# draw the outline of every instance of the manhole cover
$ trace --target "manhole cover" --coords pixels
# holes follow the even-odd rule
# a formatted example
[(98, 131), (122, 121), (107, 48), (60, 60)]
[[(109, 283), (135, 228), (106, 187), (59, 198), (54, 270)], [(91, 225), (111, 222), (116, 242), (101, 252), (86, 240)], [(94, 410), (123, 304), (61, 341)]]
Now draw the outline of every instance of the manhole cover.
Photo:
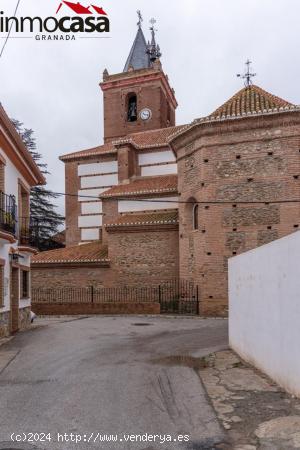
[(135, 323), (131, 325), (135, 326), (150, 326), (154, 324), (151, 323)]

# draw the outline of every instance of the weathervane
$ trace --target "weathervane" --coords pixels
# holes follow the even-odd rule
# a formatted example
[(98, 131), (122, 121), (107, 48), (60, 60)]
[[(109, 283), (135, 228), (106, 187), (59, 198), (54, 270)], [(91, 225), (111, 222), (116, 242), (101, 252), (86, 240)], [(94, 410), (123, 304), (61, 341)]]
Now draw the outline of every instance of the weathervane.
[(143, 20), (143, 18), (140, 10), (137, 10), (138, 19), (139, 19), (137, 24), (139, 28), (140, 27), (141, 27)]
[(246, 71), (243, 75), (241, 74), (237, 74), (237, 77), (241, 78), (245, 80), (245, 87), (250, 87), (252, 84), (252, 78), (256, 76), (258, 74), (254, 73), (251, 73), (251, 70), (250, 70), (252, 62), (248, 59), (245, 64), (247, 68), (246, 67)]
[(151, 44), (148, 40), (148, 46), (147, 52), (150, 56), (150, 60), (153, 62), (161, 57), (161, 54), (159, 45), (156, 44), (155, 33), (156, 30), (155, 30), (154, 26), (156, 22), (157, 21), (153, 18), (149, 21), (151, 25), (150, 29), (152, 37), (151, 40)]
[(154, 25), (156, 22), (157, 21), (153, 18), (151, 18), (149, 22), (150, 22), (151, 26), (150, 30), (152, 31), (153, 30), (154, 32)]

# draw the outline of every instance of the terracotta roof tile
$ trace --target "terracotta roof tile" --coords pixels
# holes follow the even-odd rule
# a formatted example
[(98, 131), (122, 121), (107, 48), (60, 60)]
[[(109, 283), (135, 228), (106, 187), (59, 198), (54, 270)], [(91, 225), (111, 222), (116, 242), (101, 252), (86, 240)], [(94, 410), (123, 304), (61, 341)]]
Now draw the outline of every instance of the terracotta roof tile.
[(49, 251), (39, 253), (32, 258), (32, 264), (67, 263), (89, 263), (104, 262), (108, 261), (108, 248), (98, 241), (95, 242)]
[(155, 212), (140, 214), (127, 214), (121, 215), (118, 219), (111, 223), (104, 225), (107, 227), (132, 226), (143, 225), (149, 225), (172, 224), (178, 224), (178, 210), (173, 210), (171, 211), (163, 211)]
[(276, 96), (271, 94), (255, 85), (251, 85), (242, 89), (216, 110), (208, 117), (225, 116), (235, 116), (250, 113), (261, 113), (265, 111), (273, 110), (279, 108), (292, 106), (292, 104)]
[(176, 130), (169, 136), (168, 141), (169, 144), (179, 136), (183, 135), (191, 129), (199, 125), (203, 125), (217, 123), (222, 121), (240, 119), (246, 117), (254, 117), (264, 115), (275, 114), (289, 112), (300, 112), (300, 105), (295, 105), (272, 94), (255, 85), (251, 85), (242, 89), (221, 106), (214, 111), (211, 115), (196, 119), (188, 125), (183, 126), (181, 129)]
[(97, 155), (116, 153), (117, 149), (111, 144), (113, 143), (107, 143), (100, 146), (89, 149), (84, 150), (71, 153), (61, 156), (60, 157), (60, 161), (65, 161), (80, 158), (84, 158), (94, 156), (99, 156)]
[(176, 126), (165, 128), (153, 130), (130, 134), (122, 138), (118, 139), (113, 142), (115, 144), (127, 142), (131, 143), (138, 149), (162, 147), (163, 146), (168, 146), (168, 139), (171, 135), (177, 131), (179, 131), (185, 127), (185, 125), (179, 125), (181, 126)]
[(101, 194), (100, 197), (105, 198), (110, 197), (133, 196), (147, 194), (173, 193), (177, 192), (177, 175), (164, 175), (166, 176), (146, 177), (138, 178), (133, 180), (127, 184), (123, 184), (114, 186)]
[(93, 148), (75, 152), (64, 155), (60, 157), (60, 160), (65, 161), (81, 158), (87, 158), (92, 156), (96, 156), (104, 154), (112, 154), (117, 152), (115, 145), (122, 143), (127, 142), (131, 144), (138, 149), (155, 148), (157, 147), (168, 146), (168, 138), (174, 133), (183, 129), (184, 125), (180, 125), (182, 126), (177, 126), (141, 132), (137, 133), (133, 133), (109, 143)]

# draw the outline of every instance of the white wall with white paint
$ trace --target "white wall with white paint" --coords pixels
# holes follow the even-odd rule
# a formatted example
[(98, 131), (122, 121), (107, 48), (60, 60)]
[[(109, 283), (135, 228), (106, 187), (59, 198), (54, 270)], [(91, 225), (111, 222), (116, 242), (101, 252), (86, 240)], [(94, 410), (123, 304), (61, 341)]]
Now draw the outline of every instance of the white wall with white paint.
[(78, 191), (78, 200), (81, 202), (91, 201), (93, 200), (97, 201), (100, 195), (101, 194), (108, 189), (106, 186), (105, 188), (89, 189), (82, 189)]
[(119, 200), (118, 203), (118, 212), (121, 213), (129, 212), (148, 211), (155, 210), (170, 209), (174, 209), (178, 208), (178, 197), (167, 197), (165, 198), (157, 198), (149, 199), (149, 201)]
[[(5, 195), (14, 195), (15, 197), (17, 208), (18, 206), (18, 191), (19, 179), (29, 190), (30, 188), (27, 182), (2, 148), (0, 148), (0, 154), (3, 160), (5, 160)], [(4, 270), (4, 306), (0, 310), (0, 314), (10, 310), (10, 248), (18, 249), (18, 242), (12, 244), (5, 240), (0, 238), (0, 258), (5, 261)], [(30, 258), (29, 254), (23, 252), (19, 252), (20, 256), (19, 260), (21, 265), (29, 267), (30, 265)], [(32, 300), (28, 299), (20, 299), (19, 304), (20, 308), (30, 306)], [(20, 288), (21, 286), (21, 279), (20, 281)]]
[(290, 393), (300, 396), (300, 234), (300, 230), (283, 238), (230, 259), (229, 264), (229, 332), (230, 346), (244, 359), (262, 370)]
[(91, 176), (81, 177), (81, 188), (85, 189), (86, 188), (103, 187), (107, 187), (107, 188), (117, 184), (118, 182), (118, 175), (116, 174), (110, 174), (106, 175), (97, 175)]
[(177, 174), (177, 164), (163, 164), (161, 165), (155, 165), (145, 166), (141, 167), (141, 176), (153, 176), (162, 175)]
[(99, 195), (118, 183), (118, 160), (110, 161), (93, 163), (81, 164), (78, 165), (78, 175), (80, 178), (80, 189), (78, 193), (78, 198), (81, 205), (81, 214), (78, 218), (78, 225), (81, 230), (81, 242), (99, 240), (100, 236), (100, 228), (102, 225), (102, 202), (99, 198)]
[(118, 171), (118, 161), (111, 161), (109, 162), (101, 162), (97, 163), (79, 164), (78, 167), (78, 175), (80, 176), (93, 175), (102, 174), (113, 173), (117, 173)]
[(81, 240), (84, 241), (88, 241), (99, 240), (100, 236), (100, 232), (99, 228), (84, 228), (82, 229), (81, 230)]
[(95, 202), (82, 202), (81, 205), (81, 213), (82, 215), (89, 214), (97, 214), (102, 213), (103, 210), (102, 201), (99, 201)]
[(141, 153), (138, 156), (139, 165), (152, 164), (167, 162), (176, 162), (176, 159), (174, 154), (171, 150), (168, 150), (164, 151), (157, 151), (153, 152)]
[(94, 227), (103, 225), (102, 224), (102, 215), (87, 215), (85, 216), (79, 216), (78, 219), (78, 227), (81, 228)]
[(140, 153), (138, 156), (138, 161), (141, 171), (141, 176), (164, 175), (173, 174), (177, 174), (177, 165), (175, 156), (173, 152), (169, 150), (163, 150), (154, 152)]

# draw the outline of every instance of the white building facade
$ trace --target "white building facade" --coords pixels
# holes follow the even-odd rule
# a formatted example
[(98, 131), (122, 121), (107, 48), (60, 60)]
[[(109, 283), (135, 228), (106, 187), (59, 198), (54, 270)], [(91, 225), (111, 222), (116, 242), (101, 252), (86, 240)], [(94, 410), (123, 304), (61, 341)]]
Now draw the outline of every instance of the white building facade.
[(30, 190), (33, 186), (46, 183), (44, 178), (2, 107), (0, 105), (0, 337), (4, 337), (21, 329), (25, 329), (30, 323), (31, 299), (30, 263), (31, 257), (36, 251), (31, 245), (30, 238)]

